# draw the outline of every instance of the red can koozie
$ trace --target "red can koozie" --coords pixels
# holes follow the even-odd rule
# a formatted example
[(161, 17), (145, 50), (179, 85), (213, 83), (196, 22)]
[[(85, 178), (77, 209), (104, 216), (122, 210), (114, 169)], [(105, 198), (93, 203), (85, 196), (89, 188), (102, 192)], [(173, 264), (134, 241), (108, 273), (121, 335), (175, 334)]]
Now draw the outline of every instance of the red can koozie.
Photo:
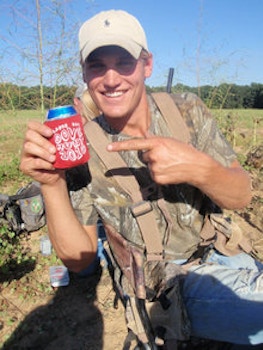
[[(72, 108), (75, 113), (68, 116), (57, 117), (53, 119), (52, 118), (45, 121), (45, 124), (49, 126), (53, 131), (53, 136), (49, 139), (56, 146), (56, 159), (54, 165), (55, 168), (60, 169), (72, 168), (85, 163), (89, 160), (90, 155), (89, 154), (87, 143), (82, 121), (81, 116), (77, 114), (73, 107)], [(69, 108), (70, 106), (60, 107), (49, 111), (53, 112), (58, 109), (65, 111), (65, 108)]]

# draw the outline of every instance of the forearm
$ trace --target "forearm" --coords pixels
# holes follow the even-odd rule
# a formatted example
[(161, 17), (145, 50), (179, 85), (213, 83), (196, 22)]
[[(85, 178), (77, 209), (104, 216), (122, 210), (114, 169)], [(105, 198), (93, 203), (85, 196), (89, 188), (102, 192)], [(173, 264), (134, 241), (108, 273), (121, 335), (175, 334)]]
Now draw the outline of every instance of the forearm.
[(251, 199), (251, 181), (247, 172), (241, 167), (237, 161), (234, 162), (231, 167), (226, 167), (220, 164), (208, 156), (203, 154), (199, 159), (199, 167), (196, 172), (196, 176), (192, 183), (192, 184), (196, 186), (222, 208), (229, 209), (238, 209), (248, 205)]
[(126, 140), (112, 143), (108, 145), (108, 151), (113, 152), (136, 150), (142, 151), (142, 160), (147, 166), (153, 181), (161, 185), (187, 183), (198, 188), (222, 208), (231, 209), (243, 208), (251, 201), (251, 183), (249, 175), (245, 172), (236, 160), (230, 167), (223, 166), (206, 153), (202, 152), (190, 145), (176, 140), (172, 138), (154, 137), (151, 138)]
[(97, 248), (96, 226), (85, 227), (81, 225), (73, 210), (69, 199), (66, 182), (62, 177), (55, 185), (42, 185), (42, 192), (44, 197), (48, 229), (52, 244), (58, 256), (69, 269), (76, 272), (81, 270), (88, 266), (94, 259)]

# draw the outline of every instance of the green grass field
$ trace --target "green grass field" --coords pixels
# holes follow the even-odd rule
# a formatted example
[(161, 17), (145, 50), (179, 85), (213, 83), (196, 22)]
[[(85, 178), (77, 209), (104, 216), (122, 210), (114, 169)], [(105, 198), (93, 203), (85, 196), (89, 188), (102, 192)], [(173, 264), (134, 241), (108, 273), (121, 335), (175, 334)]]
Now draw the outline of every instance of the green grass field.
[[(0, 151), (1, 162), (10, 160), (11, 157), (19, 153), (22, 145), (24, 135), (28, 121), (35, 119), (43, 122), (45, 118), (45, 115), (41, 115), (41, 112), (33, 110), (24, 111), (0, 111), (0, 122), (1, 126), (0, 135), (0, 142), (1, 146)], [(263, 129), (263, 110), (253, 110), (212, 110), (213, 115), (216, 117), (223, 131), (230, 124), (235, 127), (235, 129), (243, 131), (245, 128), (248, 132), (248, 136), (252, 133), (255, 126), (255, 122), (258, 121), (257, 128), (257, 132)]]
[[(42, 122), (45, 120), (45, 116), (40, 111), (32, 110), (24, 110), (20, 111), (0, 111), (0, 122), (1, 126), (0, 133), (0, 190), (6, 179), (12, 175), (11, 178), (19, 177), (18, 167), (23, 140), (27, 124), (29, 120), (37, 120)], [(238, 151), (243, 153), (248, 151), (251, 146), (262, 143), (263, 133), (263, 110), (212, 110), (213, 115), (217, 118), (220, 127), (228, 139)]]
[(43, 121), (44, 118), (39, 112), (30, 110), (31, 111), (18, 111), (14, 112), (8, 111), (0, 111), (0, 122), (1, 126), (0, 135), (0, 142), (1, 146), (0, 151), (1, 162), (11, 160), (13, 156), (17, 155), (20, 151), (22, 145), (23, 139), (28, 121), (33, 119)]
[(16, 191), (23, 183), (28, 181), (28, 178), (22, 175), (19, 170), (19, 164), (21, 149), (28, 121), (31, 120), (35, 120), (44, 121), (44, 116), (40, 112), (33, 110), (28, 111), (0, 111), (0, 146), (0, 192)]
[(263, 110), (255, 109), (244, 109), (240, 110), (213, 110), (212, 112), (216, 118), (219, 126), (228, 140), (232, 145), (235, 151), (242, 157), (252, 148), (259, 145), (263, 143)]
[[(244, 128), (253, 129), (255, 121), (261, 121), (262, 124), (263, 122), (263, 110), (261, 109), (241, 109), (243, 110), (238, 109), (234, 110), (222, 109), (220, 110), (212, 110), (213, 115), (218, 119), (219, 123), (222, 122), (226, 121), (228, 116), (230, 116), (235, 121), (238, 128)], [(263, 125), (261, 125), (261, 128), (263, 128)]]

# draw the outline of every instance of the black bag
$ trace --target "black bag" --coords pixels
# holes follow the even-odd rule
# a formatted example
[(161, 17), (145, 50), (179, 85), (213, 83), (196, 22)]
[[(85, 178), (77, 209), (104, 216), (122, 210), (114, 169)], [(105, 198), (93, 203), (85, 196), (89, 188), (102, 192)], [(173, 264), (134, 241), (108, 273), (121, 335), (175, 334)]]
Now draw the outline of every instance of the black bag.
[(0, 194), (0, 220), (8, 224), (10, 230), (18, 234), (24, 231), (29, 232), (36, 231), (42, 227), (46, 224), (44, 201), (41, 193), (40, 186), (38, 182), (30, 182), (29, 184), (19, 189), (15, 195), (10, 195)]

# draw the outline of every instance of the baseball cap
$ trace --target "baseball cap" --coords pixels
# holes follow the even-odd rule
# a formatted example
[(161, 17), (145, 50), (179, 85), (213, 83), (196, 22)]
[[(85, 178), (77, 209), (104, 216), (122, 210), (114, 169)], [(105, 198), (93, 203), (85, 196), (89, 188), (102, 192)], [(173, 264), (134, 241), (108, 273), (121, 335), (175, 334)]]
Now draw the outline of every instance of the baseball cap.
[(140, 23), (135, 17), (123, 10), (111, 10), (107, 11), (102, 11), (85, 22), (81, 27), (79, 31), (79, 42), (81, 59), (83, 63), (92, 51), (100, 47), (107, 46), (118, 46), (129, 52), (134, 58), (138, 59), (142, 49), (148, 50), (147, 42), (145, 33)]

